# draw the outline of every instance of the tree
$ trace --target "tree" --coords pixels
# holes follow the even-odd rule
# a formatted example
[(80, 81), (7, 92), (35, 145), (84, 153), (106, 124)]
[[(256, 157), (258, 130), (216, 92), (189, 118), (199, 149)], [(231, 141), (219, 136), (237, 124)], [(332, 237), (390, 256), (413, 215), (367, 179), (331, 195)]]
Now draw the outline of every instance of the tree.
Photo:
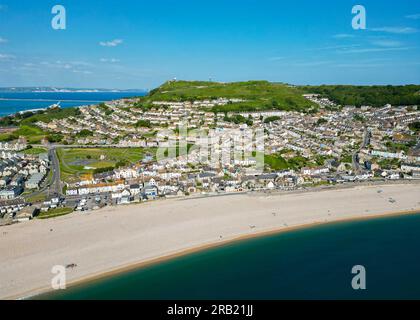
[(93, 136), (93, 132), (87, 129), (84, 129), (80, 131), (77, 135), (79, 137), (84, 137)]
[(152, 125), (151, 124), (150, 120), (139, 120), (135, 125), (135, 127), (142, 127), (151, 128)]
[(272, 117), (267, 117), (264, 121), (264, 123), (269, 123), (277, 121), (281, 119), (280, 117), (276, 116), (270, 116)]
[(326, 123), (329, 121), (325, 120), (327, 119), (321, 118), (317, 121), (317, 125), (321, 125)]
[(65, 137), (61, 134), (50, 134), (45, 138), (51, 143), (56, 143), (62, 141), (62, 139)]
[(411, 130), (417, 133), (418, 132), (420, 132), (420, 122), (416, 122), (409, 124), (410, 131)]

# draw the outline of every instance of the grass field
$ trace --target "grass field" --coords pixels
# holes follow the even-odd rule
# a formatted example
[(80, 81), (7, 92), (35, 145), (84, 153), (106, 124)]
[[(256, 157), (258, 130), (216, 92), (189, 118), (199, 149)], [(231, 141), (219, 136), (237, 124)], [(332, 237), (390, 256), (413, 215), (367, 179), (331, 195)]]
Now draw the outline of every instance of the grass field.
[(71, 208), (55, 208), (57, 209), (52, 209), (47, 212), (40, 213), (37, 217), (39, 219), (48, 219), (57, 217), (69, 214), (73, 212), (73, 209)]
[(20, 121), (21, 125), (30, 125), (36, 122), (40, 121), (45, 122), (49, 122), (54, 119), (63, 119), (71, 116), (75, 116), (80, 115), (80, 110), (77, 108), (65, 108), (63, 109), (52, 109), (34, 114), (32, 116), (25, 118)]
[(277, 154), (272, 154), (274, 155), (265, 155), (264, 158), (265, 165), (272, 170), (285, 170), (290, 169), (299, 170), (304, 167), (313, 167), (317, 166), (317, 163), (309, 161), (303, 157), (299, 156), (297, 156), (288, 160), (284, 159), (281, 155)]
[(58, 142), (62, 139), (62, 135), (53, 134), (44, 131), (35, 125), (36, 122), (41, 121), (47, 123), (55, 119), (63, 119), (72, 116), (80, 115), (80, 110), (77, 108), (65, 108), (63, 109), (53, 109), (36, 113), (28, 112), (23, 116), (18, 114), (13, 117), (6, 117), (0, 120), (3, 126), (8, 126), (12, 125), (18, 127), (18, 129), (12, 132), (0, 134), (0, 142), (9, 142), (17, 139), (21, 136), (25, 137), (29, 144), (39, 144), (44, 137), (48, 139), (51, 142)]
[(285, 159), (280, 156), (270, 155), (265, 155), (264, 158), (265, 165), (266, 165), (273, 170), (282, 170), (291, 169), (291, 167)]
[(46, 195), (43, 193), (40, 194), (36, 196), (30, 196), (30, 194), (27, 198), (24, 194), (25, 197), (25, 200), (30, 203), (38, 203), (42, 202), (46, 200)]
[(35, 126), (31, 125), (21, 125), (20, 128), (15, 131), (11, 133), (5, 133), (0, 135), (0, 141), (11, 141), (16, 140), (21, 136), (25, 137), (27, 139), (28, 143), (33, 144), (39, 143), (46, 134), (43, 130)]
[(185, 101), (224, 98), (239, 98), (247, 101), (245, 102), (229, 104), (225, 106), (212, 107), (211, 111), (218, 112), (243, 111), (272, 110), (287, 110), (306, 111), (318, 108), (313, 103), (307, 100), (302, 96), (303, 92), (295, 87), (280, 83), (271, 83), (267, 81), (253, 81), (243, 82), (225, 83), (190, 81), (172, 81), (164, 83), (161, 87), (151, 91), (149, 95), (141, 99), (142, 102), (147, 104), (153, 101)]
[(38, 155), (43, 153), (47, 153), (48, 152), (46, 148), (42, 148), (36, 147), (38, 148), (31, 148), (23, 151), (24, 154), (33, 155)]
[(79, 180), (82, 175), (95, 173), (96, 169), (108, 168), (112, 169), (118, 166), (123, 166), (139, 162), (148, 153), (154, 154), (152, 149), (134, 148), (67, 148), (69, 149), (61, 148), (56, 151), (60, 161), (61, 179), (66, 182), (74, 182)]

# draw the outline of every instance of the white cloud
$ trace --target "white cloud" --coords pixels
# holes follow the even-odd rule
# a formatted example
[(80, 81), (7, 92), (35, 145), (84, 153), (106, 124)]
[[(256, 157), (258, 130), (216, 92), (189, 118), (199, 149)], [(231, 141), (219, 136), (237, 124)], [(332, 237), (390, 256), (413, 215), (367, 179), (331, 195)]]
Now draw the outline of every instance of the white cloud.
[(47, 62), (45, 61), (41, 62), (41, 66), (42, 65), (53, 68), (64, 69), (72, 69), (72, 65), (69, 63), (64, 62), (59, 60), (56, 61), (51, 63), (52, 62)]
[(360, 63), (341, 63), (343, 64), (338, 64), (334, 65), (334, 67), (341, 68), (375, 68), (382, 67), (385, 65), (383, 64), (378, 64)]
[(111, 58), (110, 59), (106, 58), (101, 58), (100, 61), (106, 63), (116, 63), (121, 61), (119, 59)]
[(9, 42), (8, 41), (7, 39), (0, 37), (0, 44), (5, 43)]
[(375, 40), (371, 42), (373, 43), (372, 44), (376, 46), (383, 47), (389, 47), (387, 48), (394, 47), (401, 47), (402, 45), (403, 44), (399, 41), (393, 40)]
[(87, 74), (85, 75), (92, 74), (92, 73), (91, 71), (83, 70), (74, 70), (71, 72), (81, 74)]
[(383, 27), (379, 28), (374, 28), (370, 29), (371, 31), (380, 32), (390, 33), (397, 34), (410, 34), (417, 33), (419, 30), (415, 28), (409, 27)]
[(74, 66), (78, 66), (91, 67), (92, 65), (93, 64), (83, 61), (73, 61), (69, 62), (69, 63)]
[(33, 71), (37, 70), (37, 71), (39, 70), (38, 65), (37, 65), (33, 63), (29, 62), (27, 63), (22, 63), (24, 64), (19, 67), (19, 70), (26, 71)]
[(88, 67), (92, 66), (91, 64), (86, 62), (80, 61), (69, 61), (67, 62), (65, 61), (58, 60), (54, 62), (43, 61), (39, 63), (42, 65), (50, 68), (61, 69), (70, 70), (75, 69), (79, 69), (84, 67)]
[(7, 61), (15, 59), (15, 56), (8, 54), (0, 54), (0, 61)]
[(406, 47), (394, 47), (396, 48), (391, 47), (389, 48), (370, 48), (354, 49), (345, 51), (341, 51), (341, 53), (357, 54), (360, 53), (375, 53), (379, 52), (398, 51), (403, 51), (411, 49), (412, 48)]
[(110, 47), (115, 47), (123, 43), (123, 40), (121, 39), (115, 39), (111, 41), (102, 41), (99, 43), (101, 46)]
[(286, 57), (278, 56), (276, 57), (271, 57), (267, 59), (270, 61), (278, 61), (286, 59), (284, 58)]
[(304, 51), (316, 51), (333, 50), (346, 50), (352, 48), (360, 47), (362, 45), (358, 44), (350, 44), (348, 45), (341, 45), (329, 46), (314, 48), (307, 49)]
[(420, 19), (420, 14), (413, 14), (411, 15), (404, 16), (408, 19), (411, 19), (416, 20)]
[(356, 36), (349, 34), (337, 34), (333, 36), (333, 38), (338, 39), (354, 38)]

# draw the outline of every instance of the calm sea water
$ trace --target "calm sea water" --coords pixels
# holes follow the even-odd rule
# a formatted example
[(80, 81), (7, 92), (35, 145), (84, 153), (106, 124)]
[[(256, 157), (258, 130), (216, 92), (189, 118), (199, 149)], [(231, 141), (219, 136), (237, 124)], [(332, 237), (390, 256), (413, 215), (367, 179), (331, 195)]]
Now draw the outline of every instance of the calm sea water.
[[(132, 271), (39, 297), (43, 299), (392, 299), (420, 299), (420, 215), (377, 219), (366, 221), (339, 223), (299, 230), (256, 239), (247, 240), (193, 254)], [(362, 265), (367, 269), (367, 291), (354, 291), (351, 286), (351, 268), (356, 265)]]
[(58, 102), (62, 102), (59, 104), (64, 108), (84, 105), (97, 104), (106, 101), (128, 97), (139, 96), (144, 96), (145, 92), (97, 92), (75, 93), (65, 92), (67, 93), (57, 93), (53, 92), (41, 93), (25, 92), (21, 93), (5, 92), (0, 92), (0, 116), (3, 116), (16, 113), (20, 111), (43, 108), (47, 107)]

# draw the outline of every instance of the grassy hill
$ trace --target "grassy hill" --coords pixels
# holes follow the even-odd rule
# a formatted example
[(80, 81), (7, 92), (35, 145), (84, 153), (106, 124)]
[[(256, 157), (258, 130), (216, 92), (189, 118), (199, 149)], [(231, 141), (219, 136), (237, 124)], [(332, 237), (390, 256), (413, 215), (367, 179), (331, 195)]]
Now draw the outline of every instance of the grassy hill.
[(321, 86), (306, 86), (299, 88), (307, 93), (318, 93), (342, 106), (347, 105), (353, 105), (359, 107), (365, 105), (376, 107), (381, 107), (387, 104), (390, 104), (395, 106), (404, 105), (420, 105), (420, 85), (392, 86), (359, 86), (337, 85), (325, 85)]
[(19, 128), (11, 133), (8, 133), (0, 134), (0, 142), (10, 142), (16, 140), (21, 136), (26, 138), (29, 143), (40, 143), (41, 140), (48, 134), (41, 129), (35, 126), (21, 124)]
[(302, 97), (303, 91), (285, 84), (276, 83), (272, 83), (265, 81), (251, 81), (245, 82), (223, 83), (196, 81), (171, 81), (165, 83), (158, 88), (153, 90), (145, 97), (141, 99), (141, 104), (146, 104), (155, 101), (186, 101), (201, 100), (222, 98), (236, 98), (246, 100), (246, 102), (234, 103), (224, 106), (214, 107), (210, 111), (219, 112), (242, 111), (275, 110), (285, 110), (308, 111), (317, 107), (314, 104)]
[(51, 109), (43, 111), (31, 112), (27, 112), (23, 114), (17, 114), (13, 116), (6, 116), (0, 119), (0, 126), (7, 127), (15, 126), (18, 129), (10, 133), (4, 133), (0, 134), (0, 142), (9, 142), (17, 139), (21, 136), (25, 137), (30, 144), (39, 144), (43, 138), (47, 138), (51, 142), (59, 142), (62, 140), (63, 136), (59, 134), (54, 134), (44, 131), (35, 125), (36, 122), (41, 121), (47, 123), (54, 119), (63, 119), (72, 116), (80, 115), (80, 110), (77, 108), (66, 108), (64, 109)]

